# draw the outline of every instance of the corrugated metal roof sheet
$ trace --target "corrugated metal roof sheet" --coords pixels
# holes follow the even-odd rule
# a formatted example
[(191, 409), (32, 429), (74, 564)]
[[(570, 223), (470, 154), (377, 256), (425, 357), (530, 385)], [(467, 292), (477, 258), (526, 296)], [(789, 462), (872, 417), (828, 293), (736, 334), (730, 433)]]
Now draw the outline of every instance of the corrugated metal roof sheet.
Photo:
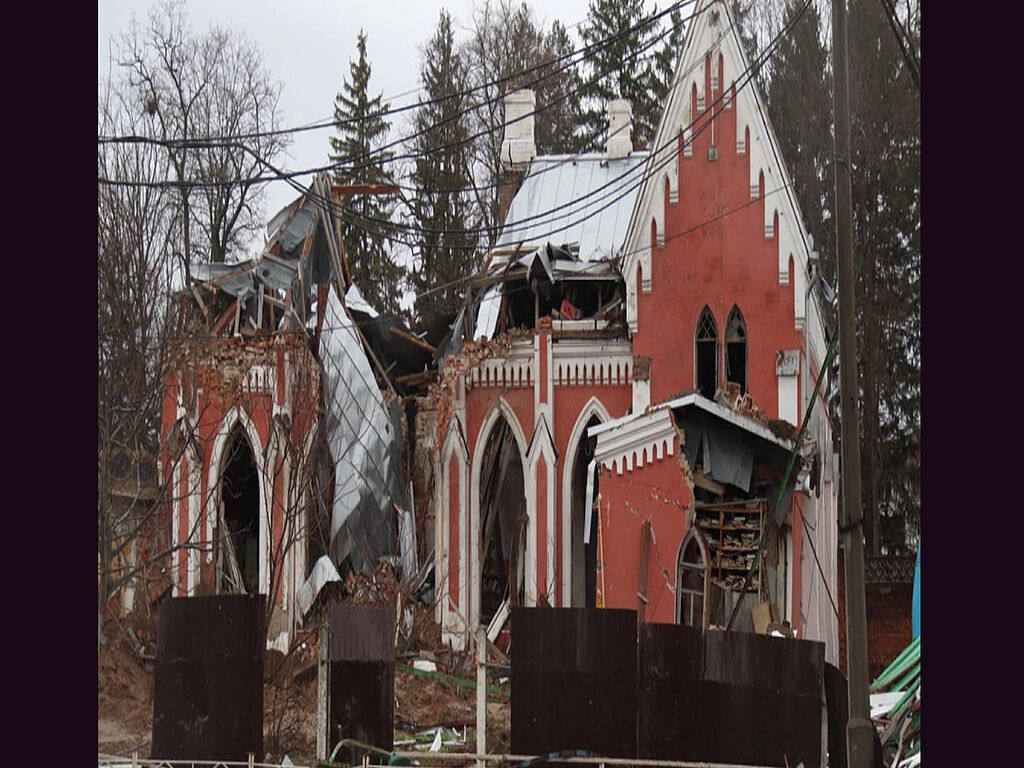
[(628, 158), (609, 160), (602, 154), (545, 156), (534, 158), (520, 188), (513, 199), (503, 229), (494, 247), (514, 247), (519, 244), (539, 246), (549, 242), (556, 247), (578, 243), (580, 260), (596, 261), (611, 259), (623, 242), (637, 195), (642, 172), (638, 167), (646, 163), (648, 152), (634, 152)]

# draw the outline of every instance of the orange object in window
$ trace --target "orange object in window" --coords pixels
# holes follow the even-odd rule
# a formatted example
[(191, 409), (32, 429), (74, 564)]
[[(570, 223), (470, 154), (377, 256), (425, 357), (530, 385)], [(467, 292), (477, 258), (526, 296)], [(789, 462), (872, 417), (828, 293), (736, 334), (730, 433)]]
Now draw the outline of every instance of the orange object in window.
[(570, 319), (578, 319), (579, 313), (573, 305), (567, 299), (563, 299), (559, 311), (563, 318)]

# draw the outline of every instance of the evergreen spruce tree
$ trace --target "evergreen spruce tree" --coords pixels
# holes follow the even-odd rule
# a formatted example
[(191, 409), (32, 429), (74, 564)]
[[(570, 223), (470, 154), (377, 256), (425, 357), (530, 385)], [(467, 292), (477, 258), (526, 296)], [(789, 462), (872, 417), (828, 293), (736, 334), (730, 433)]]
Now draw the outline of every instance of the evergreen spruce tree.
[[(826, 279), (835, 287), (835, 223), (831, 216), (834, 182), (831, 161), (834, 145), (832, 134), (832, 100), (828, 53), (823, 42), (820, 15), (812, 2), (787, 34), (782, 37), (771, 59), (771, 80), (766, 92), (769, 116), (776, 129), (776, 135), (806, 226), (822, 256)], [(783, 23), (788, 25), (803, 4), (800, 0), (787, 0)], [(808, 120), (807, 115), (817, 115), (820, 119)]]
[[(366, 34), (360, 30), (357, 44), (358, 60), (350, 63), (350, 73), (335, 101), (335, 119), (337, 136), (331, 138), (331, 163), (344, 163), (335, 173), (335, 182), (341, 184), (393, 184), (393, 177), (387, 166), (393, 152), (378, 150), (386, 142), (390, 125), (379, 113), (388, 109), (389, 104), (382, 102), (382, 93), (370, 99), (369, 88), (371, 69), (366, 50)], [(343, 228), (347, 258), (353, 279), (366, 299), (381, 312), (399, 316), (405, 269), (393, 258), (393, 232), (388, 222), (394, 209), (394, 202), (381, 196), (356, 195), (342, 201), (348, 210), (344, 215)]]
[(659, 88), (656, 68), (654, 46), (646, 47), (663, 32), (660, 20), (626, 33), (647, 18), (642, 0), (591, 0), (587, 19), (579, 29), (584, 45), (599, 45), (616, 35), (622, 35), (585, 60), (583, 76), (584, 111), (581, 116), (581, 141), (587, 150), (599, 150), (608, 128), (606, 106), (608, 101), (619, 98), (629, 99), (632, 107), (632, 139), (634, 147), (645, 148), (649, 146), (660, 118), (662, 104), (656, 95)]
[[(848, 25), (854, 242), (858, 260), (863, 257), (857, 288), (858, 375), (860, 380), (861, 450), (866, 547), (869, 555), (912, 553), (920, 525), (919, 459), (920, 427), (920, 100), (881, 5), (877, 0), (851, 0)], [(812, 3), (783, 39), (772, 58), (767, 93), (768, 111), (807, 226), (820, 254), (823, 277), (836, 287), (834, 197), (835, 189), (832, 78), (826, 42), (830, 37)], [(785, 24), (792, 20), (801, 2), (788, 0), (782, 13)], [(840, 423), (837, 406), (832, 413), (834, 425)], [(918, 26), (907, 24), (916, 36)]]
[(657, 51), (655, 55), (655, 72), (656, 76), (655, 89), (655, 96), (658, 102), (663, 105), (667, 97), (678, 60), (682, 50), (683, 42), (683, 19), (681, 9), (677, 8), (669, 14), (669, 27), (670, 31), (664, 43)]
[[(920, 177), (920, 98), (880, 2), (850, 0), (848, 22), (852, 181), (855, 252), (865, 258), (857, 287), (857, 301), (861, 407), (861, 453), (867, 553), (878, 555), (912, 553), (919, 529), (920, 359), (921, 194)], [(919, 29), (911, 25), (912, 45), (917, 48)]]
[(474, 235), (463, 231), (478, 226), (473, 214), (472, 179), (469, 168), (467, 138), (469, 134), (468, 115), (461, 114), (469, 102), (464, 90), (467, 75), (465, 66), (456, 48), (451, 18), (442, 8), (436, 31), (423, 52), (420, 77), (424, 92), (413, 120), (413, 132), (417, 135), (412, 150), (418, 154), (410, 181), (419, 191), (413, 195), (410, 205), (413, 217), (419, 228), (419, 264), (412, 269), (411, 282), (418, 295), (415, 304), (417, 325), (437, 336), (442, 335), (460, 308), (466, 287), (458, 284), (423, 295), (424, 291), (459, 280), (471, 274), (475, 265)]

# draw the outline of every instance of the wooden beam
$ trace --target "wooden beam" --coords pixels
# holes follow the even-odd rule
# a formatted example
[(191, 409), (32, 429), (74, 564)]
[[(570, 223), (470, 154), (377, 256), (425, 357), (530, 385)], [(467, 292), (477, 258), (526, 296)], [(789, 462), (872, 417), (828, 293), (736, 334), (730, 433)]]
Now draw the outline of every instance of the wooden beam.
[(212, 328), (211, 333), (215, 336), (219, 336), (234, 318), (237, 306), (238, 306), (238, 299), (236, 299), (223, 313)]
[(205, 303), (202, 299), (199, 291), (196, 285), (192, 285), (191, 290), (197, 302), (198, 303), (207, 322), (210, 320), (210, 313)]
[(432, 354), (436, 352), (436, 348), (432, 345), (400, 328), (396, 327), (390, 327), (389, 332), (393, 335), (407, 341), (431, 353)]
[(701, 472), (694, 472), (693, 477), (695, 486), (720, 496), (725, 496), (725, 486), (711, 479)]
[(397, 383), (407, 386), (416, 386), (434, 380), (436, 372), (432, 371), (426, 371), (402, 375), (395, 378)]

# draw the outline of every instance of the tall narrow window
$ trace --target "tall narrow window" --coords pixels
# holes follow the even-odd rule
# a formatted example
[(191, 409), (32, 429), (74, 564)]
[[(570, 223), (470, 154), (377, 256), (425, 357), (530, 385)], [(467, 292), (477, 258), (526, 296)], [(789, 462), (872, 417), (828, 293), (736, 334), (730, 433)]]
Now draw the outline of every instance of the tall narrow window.
[(726, 353), (726, 381), (739, 384), (742, 395), (747, 393), (747, 330), (744, 318), (738, 307), (734, 306), (728, 318), (725, 335)]
[(708, 556), (701, 533), (695, 528), (690, 528), (681, 545), (677, 565), (677, 618), (679, 623), (687, 626), (702, 627), (706, 626), (706, 595), (708, 576)]
[(695, 377), (696, 385), (700, 393), (709, 399), (713, 399), (718, 385), (718, 373), (717, 369), (718, 355), (718, 337), (717, 326), (713, 314), (706, 305), (700, 316), (697, 324), (695, 342)]

